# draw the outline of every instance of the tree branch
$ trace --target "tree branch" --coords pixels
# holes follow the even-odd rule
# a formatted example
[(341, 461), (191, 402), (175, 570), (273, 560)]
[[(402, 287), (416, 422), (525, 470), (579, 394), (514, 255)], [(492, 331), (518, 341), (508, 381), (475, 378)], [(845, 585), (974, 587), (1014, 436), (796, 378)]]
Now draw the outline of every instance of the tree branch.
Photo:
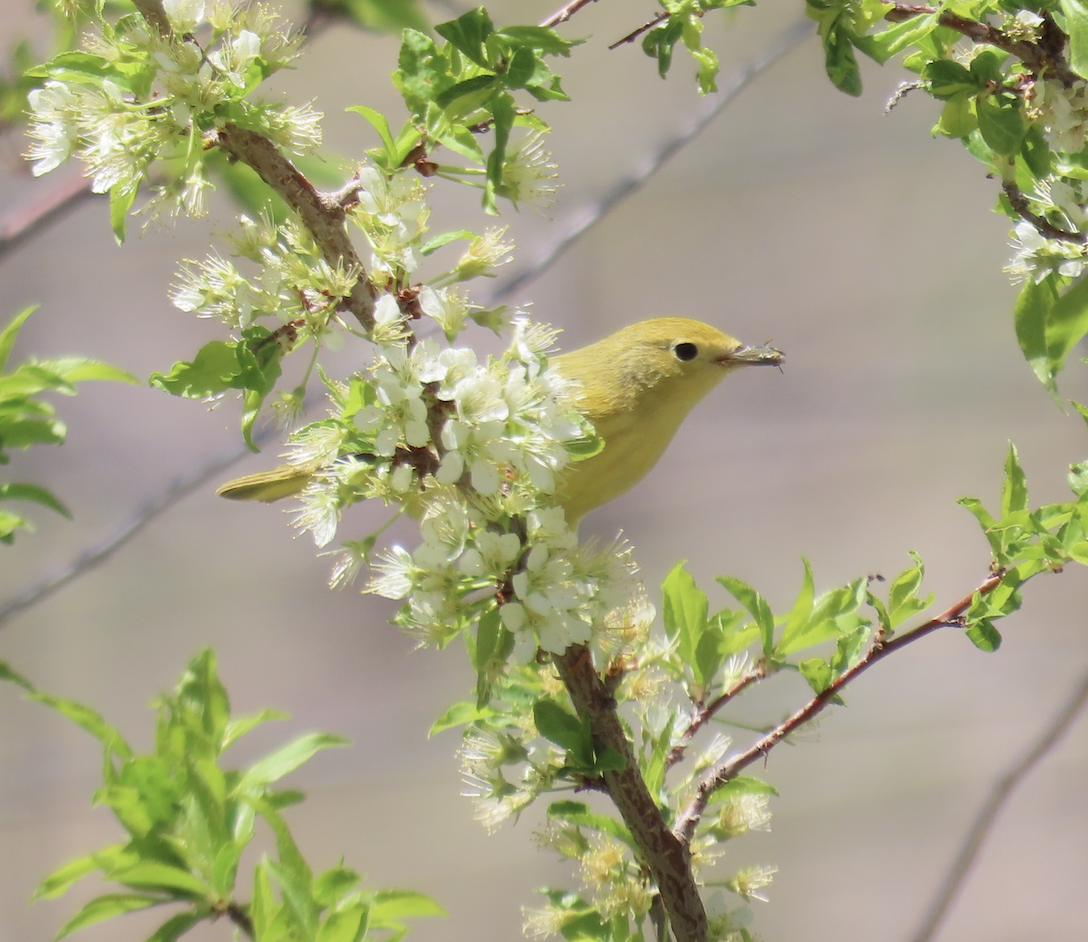
[(1014, 181), (1003, 181), (1002, 186), (1011, 206), (1023, 218), (1034, 226), (1039, 233), (1048, 238), (1083, 245), (1088, 237), (1085, 233), (1068, 231), (1057, 226), (1045, 218), (1033, 212), (1027, 199)]
[(979, 811), (954, 862), (939, 883), (940, 891), (923, 918), (921, 926), (912, 938), (912, 942), (932, 942), (951, 905), (959, 893), (989, 833), (1001, 812), (1016, 789), (1035, 769), (1046, 755), (1068, 731), (1088, 702), (1088, 673), (1086, 673), (1072, 693), (1033, 745), (997, 779), (987, 799)]
[(367, 278), (363, 266), (347, 233), (345, 212), (341, 205), (342, 193), (327, 197), (318, 192), (295, 166), (284, 156), (273, 142), (256, 132), (230, 123), (218, 131), (217, 144), (228, 157), (243, 162), (256, 171), (263, 181), (297, 213), (330, 265), (340, 266), (348, 272), (355, 271), (358, 277), (344, 304), (367, 331), (374, 325), (373, 311), (377, 293)]
[[(1016, 40), (1001, 30), (987, 23), (974, 20), (944, 9), (937, 19), (941, 25), (959, 32), (965, 37), (980, 45), (991, 45), (1020, 59), (1036, 77), (1045, 75), (1057, 78), (1068, 86), (1085, 79), (1070, 68), (1064, 58), (1062, 47), (1065, 37), (1048, 16), (1042, 39), (1038, 42)], [(937, 13), (939, 9), (933, 6), (896, 3), (886, 15), (886, 19), (893, 22), (901, 22), (917, 16)]]
[(580, 716), (588, 718), (595, 744), (616, 750), (625, 759), (625, 767), (619, 771), (607, 771), (603, 773), (605, 787), (638, 845), (645, 865), (653, 877), (668, 915), (676, 942), (704, 942), (708, 932), (707, 918), (691, 868), (689, 849), (668, 827), (640, 773), (632, 747), (616, 712), (616, 702), (592, 664), (592, 656), (585, 645), (571, 645), (563, 655), (553, 655), (553, 660)]
[(71, 167), (59, 173), (56, 178), (36, 184), (26, 200), (0, 219), (0, 261), (54, 222), (64, 217), (87, 199), (98, 196), (91, 193), (91, 182)]
[(695, 794), (677, 820), (674, 832), (685, 844), (689, 843), (713, 793), (751, 764), (766, 756), (777, 744), (823, 711), (840, 691), (871, 666), (895, 651), (942, 627), (962, 625), (964, 612), (968, 609), (976, 595), (984, 595), (997, 588), (1005, 574), (1005, 570), (996, 570), (972, 592), (929, 621), (908, 633), (889, 639), (879, 633), (869, 650), (854, 666), (848, 669), (809, 702), (744, 751), (723, 761), (705, 775)]
[(171, 25), (163, 7), (161, 0), (133, 0), (133, 4), (146, 21), (163, 37), (169, 37), (171, 33)]

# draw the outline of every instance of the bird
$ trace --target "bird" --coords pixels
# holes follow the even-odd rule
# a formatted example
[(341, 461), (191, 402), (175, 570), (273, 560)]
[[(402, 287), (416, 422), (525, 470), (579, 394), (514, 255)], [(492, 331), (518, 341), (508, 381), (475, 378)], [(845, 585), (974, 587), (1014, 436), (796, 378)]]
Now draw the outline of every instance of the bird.
[[(605, 445), (599, 453), (567, 466), (557, 486), (556, 497), (572, 530), (587, 513), (630, 490), (653, 468), (692, 408), (728, 374), (744, 366), (782, 365), (785, 354), (770, 345), (748, 346), (702, 321), (681, 317), (661, 317), (637, 322), (583, 348), (549, 358), (549, 362), (569, 384), (574, 407), (590, 422)], [(277, 468), (228, 481), (216, 493), (226, 498), (270, 502), (301, 492), (313, 477), (314, 469), (285, 463)]]

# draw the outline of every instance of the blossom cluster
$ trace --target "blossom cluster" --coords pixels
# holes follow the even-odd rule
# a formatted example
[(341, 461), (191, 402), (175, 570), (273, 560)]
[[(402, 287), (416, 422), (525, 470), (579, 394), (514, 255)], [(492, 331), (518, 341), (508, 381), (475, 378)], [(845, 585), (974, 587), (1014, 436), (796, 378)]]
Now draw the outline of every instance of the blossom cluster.
[(1030, 111), (1037, 115), (1056, 149), (1069, 154), (1079, 154), (1088, 142), (1088, 82), (1079, 80), (1069, 86), (1056, 79), (1039, 79), (1034, 82)]
[[(301, 37), (290, 32), (278, 17), (259, 4), (239, 8), (229, 0), (164, 0), (173, 35), (163, 37), (139, 15), (129, 15), (87, 40), (87, 53), (47, 66), (47, 81), (28, 95), (31, 112), (29, 155), (35, 176), (50, 172), (75, 154), (86, 164), (94, 192), (132, 197), (155, 160), (179, 161), (181, 168), (161, 191), (153, 207), (202, 216), (210, 184), (203, 165), (205, 140), (223, 121), (240, 119), (292, 153), (307, 153), (321, 143), (320, 114), (309, 107), (276, 107), (251, 102), (248, 96), (264, 78), (290, 63), (297, 55)], [(204, 25), (211, 27), (211, 40), (202, 47), (192, 34)]]
[[(519, 317), (515, 322), (511, 344), (503, 355), (481, 363), (471, 349), (441, 346), (433, 338), (382, 344), (372, 370), (334, 391), (338, 415), (298, 431), (290, 461), (313, 472), (313, 481), (303, 493), (297, 525), (312, 532), (319, 546), (332, 541), (343, 509), (357, 501), (376, 497), (406, 507), (419, 518), (422, 542), (413, 552), (396, 545), (381, 555), (369, 591), (405, 602), (396, 621), (424, 643), (444, 644), (501, 596), (500, 622), (517, 639), (516, 656), (525, 660), (540, 646), (555, 653), (591, 639), (593, 624), (625, 599), (632, 567), (627, 551), (580, 546), (554, 496), (570, 456), (566, 445), (586, 435), (568, 397), (565, 381), (547, 365), (545, 353), (555, 333)], [(364, 564), (367, 547), (349, 543), (334, 575), (341, 585)]]

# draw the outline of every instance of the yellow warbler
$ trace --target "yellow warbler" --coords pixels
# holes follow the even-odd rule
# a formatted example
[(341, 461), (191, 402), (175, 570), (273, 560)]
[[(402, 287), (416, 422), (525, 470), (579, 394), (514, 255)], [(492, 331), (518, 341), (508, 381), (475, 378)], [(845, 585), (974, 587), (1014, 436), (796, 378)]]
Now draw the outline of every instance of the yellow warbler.
[[(662, 454), (691, 408), (733, 369), (751, 365), (779, 365), (784, 355), (773, 347), (749, 347), (700, 321), (668, 316), (639, 322), (581, 349), (554, 357), (550, 361), (564, 378), (572, 381), (575, 406), (592, 424), (606, 445), (598, 455), (567, 466), (556, 495), (572, 528), (588, 512), (627, 491), (645, 476)], [(216, 491), (219, 495), (233, 499), (271, 502), (303, 490), (313, 475), (312, 468), (283, 464), (276, 469), (232, 480)]]

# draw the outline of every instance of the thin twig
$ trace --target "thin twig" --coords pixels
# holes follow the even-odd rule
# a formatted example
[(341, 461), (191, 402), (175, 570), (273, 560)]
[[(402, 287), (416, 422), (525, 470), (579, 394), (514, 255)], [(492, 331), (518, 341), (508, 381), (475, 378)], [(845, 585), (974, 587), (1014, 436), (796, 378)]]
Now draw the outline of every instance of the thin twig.
[(689, 803), (678, 818), (673, 832), (685, 842), (689, 843), (713, 793), (751, 764), (764, 758), (780, 742), (823, 711), (849, 683), (884, 657), (940, 628), (948, 626), (962, 626), (962, 617), (976, 596), (984, 596), (1001, 584), (1005, 571), (999, 570), (992, 573), (972, 592), (932, 619), (910, 632), (888, 639), (879, 635), (867, 652), (853, 667), (847, 669), (826, 688), (805, 705), (741, 753), (725, 759), (706, 773)]
[(198, 469), (174, 480), (165, 490), (142, 506), (111, 536), (85, 549), (62, 568), (21, 593), (6, 600), (0, 607), (0, 627), (4, 626), (9, 619), (48, 598), (65, 586), (105, 561), (146, 527), (151, 521), (194, 491), (205, 485), (215, 476), (250, 452), (243, 446), (238, 446)]
[(723, 82), (715, 100), (708, 97), (704, 110), (693, 118), (689, 125), (668, 141), (631, 176), (620, 180), (595, 201), (583, 204), (557, 226), (561, 235), (542, 256), (533, 261), (527, 269), (498, 284), (489, 302), (510, 296), (545, 272), (578, 240), (620, 203), (635, 193), (677, 153), (701, 135), (726, 107), (756, 78), (812, 34), (814, 26), (810, 20), (800, 19), (777, 34), (760, 53), (738, 68), (727, 82)]
[(73, 170), (58, 175), (50, 181), (37, 185), (26, 200), (0, 219), (0, 261), (56, 221), (62, 218), (92, 196), (91, 181)]
[(669, 12), (662, 12), (655, 15), (655, 17), (634, 30), (622, 38), (609, 45), (609, 50), (614, 50), (623, 44), (634, 42), (639, 36), (653, 28), (668, 18)]
[(593, 2), (597, 2), (597, 0), (572, 0), (562, 8), (544, 20), (539, 25), (544, 28), (552, 28), (565, 22), (571, 18), (576, 12)]
[(941, 924), (962, 888), (985, 841), (1005, 806), (1018, 786), (1035, 770), (1046, 755), (1068, 731), (1088, 703), (1088, 673), (1086, 673), (1070, 696), (1031, 747), (997, 779), (967, 834), (959, 852), (947, 873), (939, 883), (940, 891), (923, 918), (920, 928), (912, 937), (911, 942), (932, 942)]

